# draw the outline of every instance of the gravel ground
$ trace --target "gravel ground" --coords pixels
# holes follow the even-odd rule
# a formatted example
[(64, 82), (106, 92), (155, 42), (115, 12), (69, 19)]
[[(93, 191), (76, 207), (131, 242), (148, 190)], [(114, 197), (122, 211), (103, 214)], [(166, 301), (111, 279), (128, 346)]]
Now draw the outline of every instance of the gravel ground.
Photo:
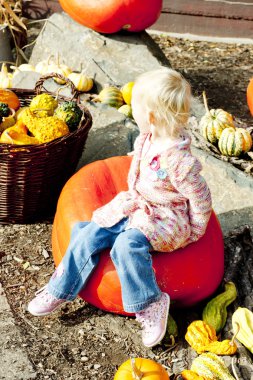
[[(200, 317), (201, 306), (182, 312), (176, 310), (172, 313), (179, 326), (179, 340), (176, 347), (170, 350), (168, 346), (169, 342), (167, 337), (161, 345), (151, 350), (146, 349), (141, 345), (140, 330), (134, 319), (118, 316), (98, 310), (78, 299), (74, 302), (68, 304), (51, 316), (42, 318), (31, 317), (25, 310), (26, 304), (36, 291), (47, 282), (54, 268), (51, 252), (51, 236), (52, 224), (48, 222), (31, 225), (9, 225), (0, 227), (0, 262), (1, 280), (23, 337), (23, 342), (6, 342), (6, 347), (16, 344), (21, 344), (25, 347), (37, 373), (37, 379), (61, 380), (66, 379), (96, 379), (111, 380), (118, 366), (130, 356), (142, 356), (153, 358), (163, 364), (171, 375), (188, 366), (191, 360), (192, 351), (188, 349), (183, 338), (187, 324), (192, 320)], [(172, 67), (181, 71), (190, 80), (195, 95), (200, 96), (204, 89), (207, 94), (210, 106), (223, 108), (240, 118), (249, 125), (253, 125), (252, 119), (246, 106), (245, 93), (248, 80), (253, 74), (253, 46), (192, 41), (187, 41), (155, 35), (154, 38), (170, 60)], [(238, 244), (238, 250), (243, 249), (244, 239), (232, 240), (228, 237), (226, 241), (226, 253), (232, 254)]]

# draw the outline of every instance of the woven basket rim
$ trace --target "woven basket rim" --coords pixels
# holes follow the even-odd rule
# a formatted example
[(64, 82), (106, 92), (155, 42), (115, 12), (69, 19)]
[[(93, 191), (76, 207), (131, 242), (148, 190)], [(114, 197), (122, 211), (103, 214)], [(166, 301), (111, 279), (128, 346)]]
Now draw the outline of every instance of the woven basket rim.
[[(0, 143), (0, 154), (14, 152), (34, 151), (35, 152), (40, 150), (49, 146), (56, 145), (63, 142), (76, 135), (80, 134), (83, 130), (91, 128), (92, 124), (92, 117), (90, 112), (86, 106), (79, 101), (79, 95), (77, 98), (73, 97), (69, 97), (61, 95), (58, 95), (59, 102), (68, 101), (75, 101), (83, 112), (83, 114), (77, 129), (63, 136), (48, 142), (37, 144), (28, 144), (20, 145), (4, 143)], [(35, 89), (12, 88), (8, 88), (8, 90), (13, 91), (17, 95), (20, 100), (24, 99), (29, 96), (35, 95), (36, 97), (37, 93)], [(45, 91), (40, 92), (43, 93), (48, 93), (52, 95), (52, 96), (56, 96), (56, 94), (51, 92)]]

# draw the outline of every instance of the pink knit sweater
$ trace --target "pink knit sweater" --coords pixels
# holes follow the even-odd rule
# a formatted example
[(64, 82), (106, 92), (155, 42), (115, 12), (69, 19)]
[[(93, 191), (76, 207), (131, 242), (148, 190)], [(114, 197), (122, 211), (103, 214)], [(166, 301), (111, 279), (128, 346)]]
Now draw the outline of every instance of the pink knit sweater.
[(111, 227), (125, 217), (129, 218), (127, 229), (136, 228), (143, 232), (150, 242), (155, 251), (170, 252), (199, 239), (205, 232), (212, 209), (210, 191), (204, 179), (200, 174), (202, 168), (200, 162), (190, 152), (190, 137), (186, 135), (172, 146), (162, 152), (142, 154), (144, 143), (151, 135), (141, 133), (135, 141), (134, 154), (128, 177), (129, 190), (120, 192), (112, 201), (93, 212), (92, 220), (103, 227)]

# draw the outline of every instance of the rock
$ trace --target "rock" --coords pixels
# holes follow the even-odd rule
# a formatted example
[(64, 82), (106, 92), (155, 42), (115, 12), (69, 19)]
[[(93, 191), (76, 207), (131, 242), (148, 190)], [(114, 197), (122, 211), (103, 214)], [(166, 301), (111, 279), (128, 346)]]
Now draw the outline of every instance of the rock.
[(133, 149), (133, 144), (136, 137), (139, 133), (137, 126), (122, 114), (117, 111), (117, 109), (98, 103), (87, 103), (87, 107), (91, 112), (93, 119), (93, 125), (89, 133), (84, 152), (78, 165), (79, 168), (86, 164), (100, 159), (104, 159), (113, 156), (125, 155)]
[(146, 32), (131, 34), (124, 33), (109, 35), (102, 35), (77, 23), (64, 13), (55, 13), (49, 18), (44, 30), (40, 34), (35, 45), (30, 59), (30, 63), (35, 64), (47, 58), (51, 55), (55, 56), (59, 54), (60, 60), (72, 68), (73, 70), (80, 71), (81, 67), (86, 70), (87, 75), (95, 78), (98, 88), (108, 83), (122, 85), (127, 82), (134, 80), (139, 74), (152, 69), (159, 68), (161, 64), (169, 66), (168, 60), (153, 40)]

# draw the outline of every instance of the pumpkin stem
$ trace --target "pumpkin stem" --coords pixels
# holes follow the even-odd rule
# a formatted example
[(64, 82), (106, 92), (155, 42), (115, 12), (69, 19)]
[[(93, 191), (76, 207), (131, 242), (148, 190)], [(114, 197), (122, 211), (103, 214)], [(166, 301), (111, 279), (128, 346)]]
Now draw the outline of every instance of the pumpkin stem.
[(205, 91), (203, 91), (202, 96), (203, 94), (203, 99), (205, 108), (207, 113), (210, 113), (210, 111), (208, 107), (207, 99)]
[(143, 376), (143, 373), (139, 370), (141, 369), (138, 369), (135, 363), (135, 359), (133, 358), (130, 359), (132, 370), (132, 375), (134, 380), (141, 380)]

